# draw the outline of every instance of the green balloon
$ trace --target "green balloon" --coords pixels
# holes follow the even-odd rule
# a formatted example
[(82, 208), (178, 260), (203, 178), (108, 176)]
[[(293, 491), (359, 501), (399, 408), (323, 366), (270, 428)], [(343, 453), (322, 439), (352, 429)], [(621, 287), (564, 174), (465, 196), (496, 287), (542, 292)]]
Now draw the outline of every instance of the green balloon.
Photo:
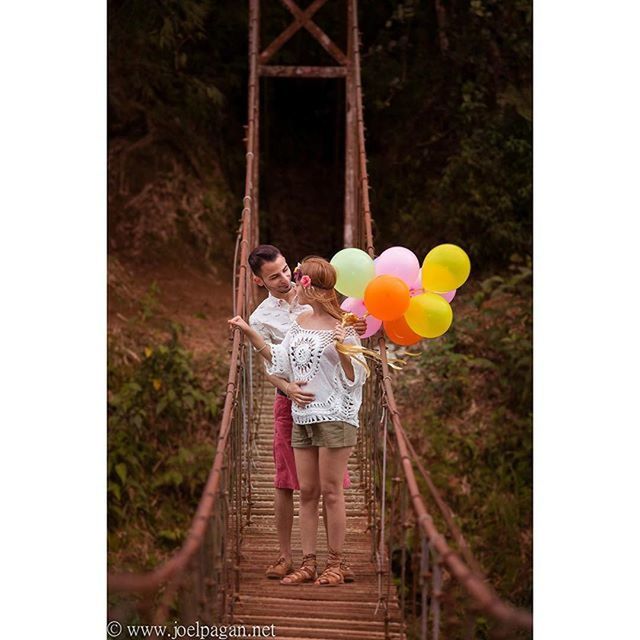
[(354, 248), (345, 248), (334, 255), (330, 263), (336, 269), (337, 275), (337, 280), (335, 288), (344, 295), (360, 299), (364, 298), (364, 292), (367, 285), (375, 276), (375, 268), (373, 260), (367, 253), (360, 249)]

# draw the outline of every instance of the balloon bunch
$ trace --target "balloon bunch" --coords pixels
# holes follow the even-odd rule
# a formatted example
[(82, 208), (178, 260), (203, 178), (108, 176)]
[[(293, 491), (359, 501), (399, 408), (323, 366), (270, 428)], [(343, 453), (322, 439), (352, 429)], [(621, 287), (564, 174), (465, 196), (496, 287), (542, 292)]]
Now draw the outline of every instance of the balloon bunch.
[(423, 338), (433, 338), (443, 335), (449, 328), (454, 318), (450, 304), (456, 294), (457, 289), (466, 281), (470, 273), (470, 261), (467, 255), (460, 247), (450, 244), (442, 244), (431, 250), (425, 258), (421, 269), (417, 256), (411, 251), (403, 247), (393, 247), (386, 250), (374, 260), (365, 252), (356, 248), (347, 248), (336, 253), (331, 262), (337, 273), (336, 289), (346, 297), (340, 308), (361, 317), (365, 317), (367, 328), (364, 338), (374, 335), (383, 326), (386, 334), (394, 343), (405, 346), (413, 345)]

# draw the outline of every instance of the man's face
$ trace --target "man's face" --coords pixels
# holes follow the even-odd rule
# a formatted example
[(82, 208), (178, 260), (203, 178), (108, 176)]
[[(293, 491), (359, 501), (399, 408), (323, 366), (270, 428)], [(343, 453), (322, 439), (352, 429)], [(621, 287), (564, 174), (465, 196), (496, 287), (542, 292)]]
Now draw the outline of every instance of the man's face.
[(254, 276), (255, 281), (259, 286), (263, 286), (269, 291), (274, 294), (285, 294), (289, 292), (292, 286), (291, 279), (291, 273), (285, 258), (281, 255), (271, 262), (264, 262), (260, 270), (260, 277)]

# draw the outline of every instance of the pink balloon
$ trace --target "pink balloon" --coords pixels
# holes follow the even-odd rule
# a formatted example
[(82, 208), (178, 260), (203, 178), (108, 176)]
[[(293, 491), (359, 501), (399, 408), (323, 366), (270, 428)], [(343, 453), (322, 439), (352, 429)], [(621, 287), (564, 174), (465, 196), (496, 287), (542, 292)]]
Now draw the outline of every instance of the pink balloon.
[(457, 290), (453, 290), (448, 292), (443, 293), (439, 293), (446, 301), (450, 303), (454, 298)]
[(364, 304), (363, 300), (351, 297), (347, 297), (341, 304), (341, 309), (345, 311), (353, 313), (361, 317), (367, 312), (366, 308)]
[[(352, 297), (347, 297), (341, 305), (341, 309), (354, 314), (361, 318), (368, 313), (363, 301)], [(379, 330), (382, 325), (382, 321), (369, 314), (365, 320), (367, 328), (364, 334), (359, 337), (362, 338), (367, 338), (372, 336)]]
[(423, 292), (422, 274), (422, 270), (420, 267), (417, 277), (413, 283), (414, 284), (410, 284), (411, 296), (416, 295)]
[(420, 271), (420, 265), (418, 259), (412, 251), (403, 247), (398, 246), (389, 248), (374, 260), (376, 275), (391, 275), (401, 278), (410, 288), (415, 283)]

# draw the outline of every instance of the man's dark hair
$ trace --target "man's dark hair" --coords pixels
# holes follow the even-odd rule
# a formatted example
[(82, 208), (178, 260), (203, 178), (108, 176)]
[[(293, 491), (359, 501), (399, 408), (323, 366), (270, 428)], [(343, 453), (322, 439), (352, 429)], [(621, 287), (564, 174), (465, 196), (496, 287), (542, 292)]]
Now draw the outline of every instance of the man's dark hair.
[(248, 260), (251, 269), (254, 275), (260, 277), (262, 265), (266, 262), (272, 262), (282, 255), (279, 249), (272, 245), (264, 244), (256, 247), (250, 254)]

